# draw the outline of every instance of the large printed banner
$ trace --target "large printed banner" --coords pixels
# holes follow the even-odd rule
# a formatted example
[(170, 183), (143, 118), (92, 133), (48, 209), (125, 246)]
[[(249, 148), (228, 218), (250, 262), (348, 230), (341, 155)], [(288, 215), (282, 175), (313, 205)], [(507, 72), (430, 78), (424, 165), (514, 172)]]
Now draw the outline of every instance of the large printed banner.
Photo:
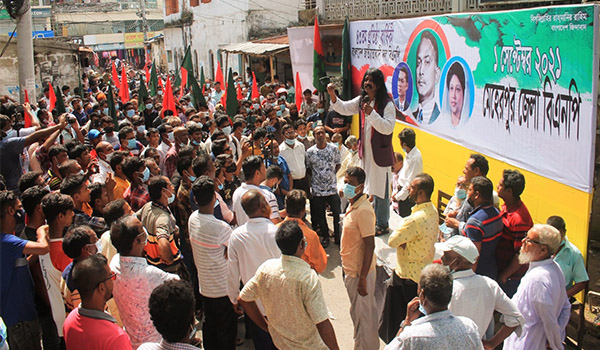
[(373, 67), (381, 69), (385, 76), (387, 89), (396, 104), (398, 121), (411, 124), (431, 133), (506, 162), (589, 193), (592, 189), (598, 71), (597, 30), (598, 7), (591, 5), (543, 8), (502, 12), (448, 15), (424, 18), (351, 22), (350, 28), (353, 83), (357, 93), (366, 69)]

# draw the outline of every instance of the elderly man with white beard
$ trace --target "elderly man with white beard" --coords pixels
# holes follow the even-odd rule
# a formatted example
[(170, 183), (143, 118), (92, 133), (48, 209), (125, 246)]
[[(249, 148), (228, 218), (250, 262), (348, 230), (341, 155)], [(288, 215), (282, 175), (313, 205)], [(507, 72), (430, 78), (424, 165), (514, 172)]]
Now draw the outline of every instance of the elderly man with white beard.
[(536, 224), (528, 232), (524, 239), (518, 258), (520, 264), (530, 264), (529, 269), (521, 281), (516, 293), (512, 299), (525, 319), (525, 323), (521, 335), (511, 334), (504, 343), (504, 350), (529, 349), (527, 350), (563, 349), (563, 341), (567, 324), (570, 316), (570, 304), (567, 297), (564, 276), (559, 266), (552, 258), (559, 248), (561, 241), (561, 236), (558, 230), (549, 225)]

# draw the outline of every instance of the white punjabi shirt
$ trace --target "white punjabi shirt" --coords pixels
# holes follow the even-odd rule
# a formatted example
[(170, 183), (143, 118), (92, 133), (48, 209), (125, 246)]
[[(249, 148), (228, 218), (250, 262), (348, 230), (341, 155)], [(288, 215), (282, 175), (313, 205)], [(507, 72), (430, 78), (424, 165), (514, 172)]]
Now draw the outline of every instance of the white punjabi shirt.
[(110, 268), (117, 276), (114, 282), (113, 294), (121, 319), (132, 344), (133, 350), (145, 342), (157, 342), (162, 339), (161, 335), (158, 333), (150, 317), (148, 302), (150, 295), (154, 289), (166, 281), (171, 280), (179, 280), (179, 276), (165, 272), (154, 266), (148, 264), (146, 258), (142, 257), (124, 256), (118, 254), (113, 257), (110, 263)]
[(525, 319), (525, 324), (521, 335), (512, 334), (505, 340), (503, 349), (507, 350), (528, 349), (526, 350), (564, 349), (562, 341), (565, 337), (566, 328), (570, 315), (571, 306), (567, 297), (564, 276), (559, 266), (552, 258), (531, 262), (528, 270), (522, 279), (517, 291), (512, 299)]
[[(366, 174), (365, 187), (363, 192), (372, 195), (385, 199), (386, 183), (388, 187), (391, 186), (391, 166), (387, 167), (381, 167), (376, 164), (372, 153), (371, 142), (371, 134), (374, 127), (380, 134), (388, 135), (394, 132), (395, 120), (395, 107), (391, 99), (384, 108), (384, 115), (381, 117), (375, 109), (368, 115), (365, 115), (365, 120), (363, 133), (364, 141), (364, 150), (361, 165)], [(343, 101), (337, 98), (335, 103), (331, 105), (334, 111), (346, 116), (361, 113), (359, 102), (361, 97), (358, 96), (349, 101)], [(374, 109), (375, 101), (371, 101), (370, 104)]]
[(425, 316), (413, 321), (410, 326), (406, 326), (401, 333), (386, 346), (384, 350), (422, 350), (426, 349), (447, 350), (483, 350), (483, 346), (476, 324), (468, 318), (459, 316), (454, 316), (450, 311), (446, 310)]
[(409, 186), (414, 178), (419, 174), (423, 173), (423, 163), (421, 154), (418, 148), (415, 145), (406, 155), (405, 160), (402, 168), (399, 173), (398, 183), (402, 188), (395, 196), (395, 201), (403, 201), (407, 199), (409, 194)]
[(298, 180), (304, 178), (306, 174), (305, 157), (305, 153), (306, 153), (304, 145), (296, 140), (294, 146), (290, 147), (285, 141), (279, 146), (280, 154), (286, 161), (290, 170), (293, 180)]
[(519, 335), (525, 321), (515, 305), (502, 290), (499, 286), (497, 282), (485, 276), (479, 275), (469, 268), (468, 270), (458, 271), (453, 273), (453, 289), (452, 298), (448, 308), (455, 316), (463, 316), (473, 320), (478, 327), (480, 336), (483, 337), (493, 317), (494, 311), (499, 311), (502, 315), (504, 324), (509, 327), (520, 327), (515, 330)]

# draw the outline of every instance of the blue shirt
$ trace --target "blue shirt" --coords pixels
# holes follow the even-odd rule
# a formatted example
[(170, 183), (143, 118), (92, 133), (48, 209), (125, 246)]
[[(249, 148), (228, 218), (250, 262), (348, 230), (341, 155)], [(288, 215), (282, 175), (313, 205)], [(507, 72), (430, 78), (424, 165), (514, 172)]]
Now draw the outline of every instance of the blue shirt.
[(562, 247), (553, 260), (558, 263), (564, 275), (567, 289), (568, 289), (577, 283), (589, 281), (589, 277), (587, 273), (582, 255), (578, 248), (568, 241), (568, 240), (565, 236), (565, 240), (561, 244)]
[[(285, 159), (280, 155), (277, 158), (277, 164), (274, 165), (279, 166), (283, 173), (283, 177), (280, 185), (281, 189), (286, 190), (284, 191), (289, 191), (290, 187), (289, 178), (290, 173), (290, 169)], [(275, 195), (277, 199), (279, 209), (281, 210), (284, 209), (284, 202), (285, 196), (279, 194), (275, 191)], [(267, 166), (273, 165), (271, 158), (267, 158)]]
[(0, 233), (0, 317), (2, 317), (7, 327), (10, 327), (21, 321), (34, 321), (37, 317), (34, 299), (34, 284), (30, 272), (28, 263), (23, 252), (27, 241), (19, 238), (12, 234)]
[(472, 241), (481, 243), (481, 247), (476, 272), (478, 274), (483, 275), (495, 280), (497, 275), (496, 249), (502, 235), (503, 227), (502, 216), (497, 208), (491, 205), (479, 206), (472, 211), (466, 223), (462, 232), (463, 235), (469, 237)]

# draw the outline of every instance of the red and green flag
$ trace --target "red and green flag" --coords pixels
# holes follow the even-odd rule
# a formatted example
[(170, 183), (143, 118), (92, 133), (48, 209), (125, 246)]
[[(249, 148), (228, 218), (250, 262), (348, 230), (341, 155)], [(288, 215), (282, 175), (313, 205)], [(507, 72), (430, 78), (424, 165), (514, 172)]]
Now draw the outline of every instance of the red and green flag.
[(326, 72), (325, 63), (325, 59), (321, 39), (318, 23), (318, 16), (315, 16), (314, 35), (314, 48), (313, 71), (313, 85), (319, 92), (324, 93), (326, 89), (326, 85), (321, 79), (327, 76)]
[(163, 114), (161, 117), (165, 118), (164, 117), (164, 111), (168, 110), (172, 111), (174, 115), (177, 115), (173, 93), (171, 81), (171, 79), (167, 79), (165, 88), (163, 90), (163, 98), (162, 102), (163, 110)]
[(114, 86), (117, 87), (121, 86), (118, 75), (115, 65), (114, 60), (111, 61), (112, 65), (112, 70), (111, 74)]

